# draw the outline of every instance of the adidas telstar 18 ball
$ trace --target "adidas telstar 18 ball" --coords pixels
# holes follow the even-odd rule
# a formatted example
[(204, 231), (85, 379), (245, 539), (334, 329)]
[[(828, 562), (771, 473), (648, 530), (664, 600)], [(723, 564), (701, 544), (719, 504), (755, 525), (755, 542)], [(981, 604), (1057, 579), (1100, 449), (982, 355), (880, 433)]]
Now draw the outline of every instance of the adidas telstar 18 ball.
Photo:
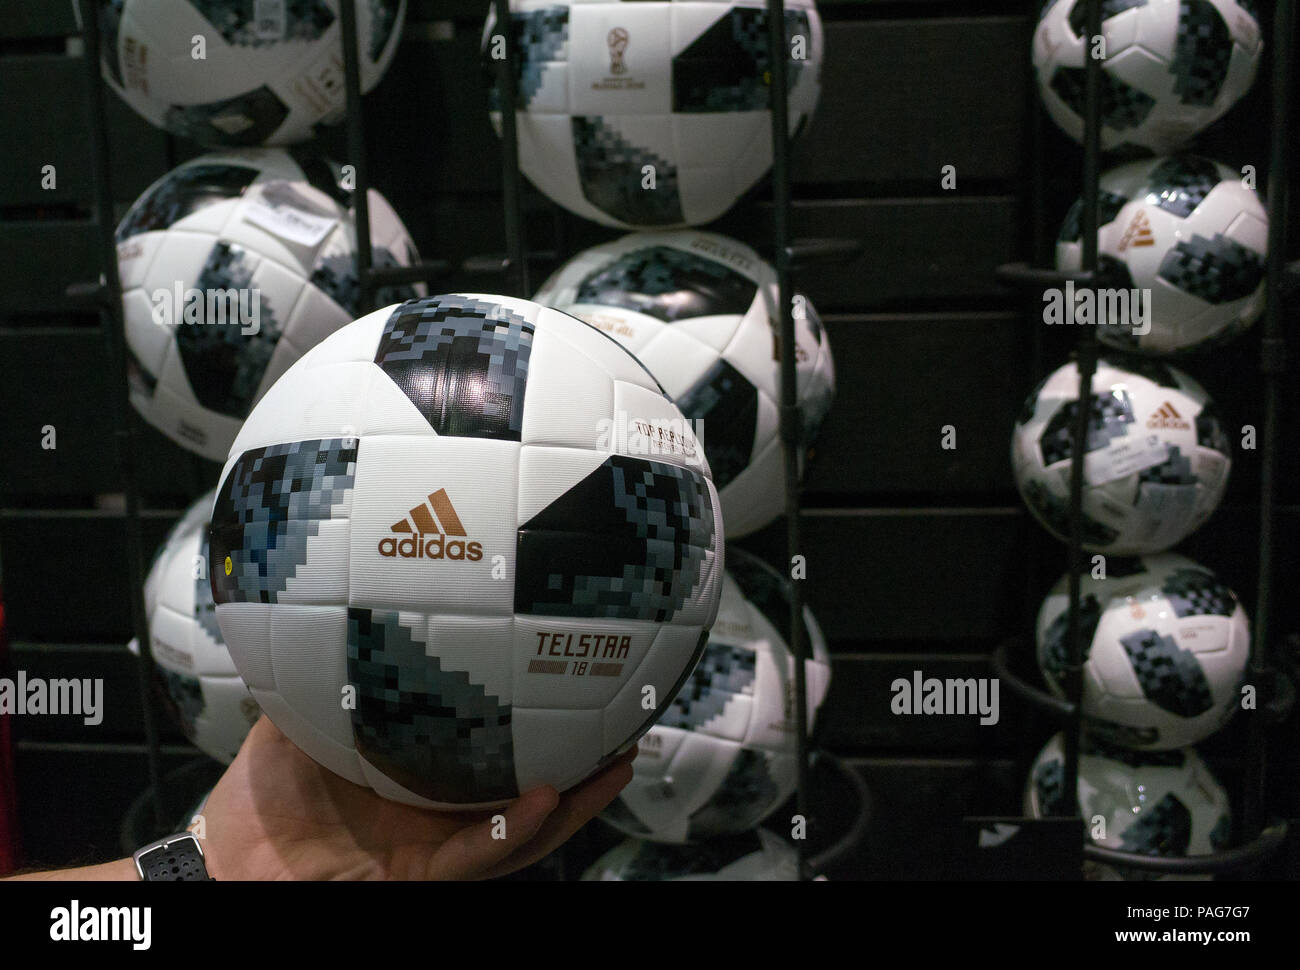
[[(1127, 164), (1102, 176), (1100, 197), (1099, 268), (1115, 276), (1114, 288), (1129, 291), (1128, 314), (1113, 314), (1110, 300), (1097, 300), (1098, 338), (1114, 347), (1153, 353), (1169, 353), (1196, 349), (1238, 334), (1258, 317), (1263, 307), (1268, 215), (1255, 189), (1246, 187), (1240, 173), (1205, 158), (1186, 154)], [(1067, 217), (1057, 244), (1057, 268), (1066, 272), (1081, 268), (1080, 202), (1076, 202)]]
[(237, 672), (218, 627), (208, 571), (208, 521), (214, 495), (211, 491), (193, 503), (159, 547), (145, 583), (144, 594), (152, 655), (164, 702), (191, 742), (206, 754), (223, 763), (230, 763), (261, 712)]
[[(1102, 744), (1084, 736), (1079, 762), (1078, 797), (1080, 815), (1088, 821), (1100, 816), (1104, 823), (1104, 836), (1096, 824), (1088, 824), (1089, 838), (1107, 848), (1150, 856), (1191, 856), (1211, 854), (1228, 846), (1231, 824), (1229, 797), (1193, 747), (1165, 751), (1138, 752)], [(1063, 814), (1064, 758), (1062, 735), (1057, 734), (1045, 745), (1032, 766), (1025, 794), (1025, 814), (1036, 818)]]
[(674, 845), (629, 838), (602, 855), (582, 876), (582, 881), (797, 881), (798, 863), (796, 850), (787, 842), (767, 830), (760, 828), (691, 845)]
[[(1231, 445), (1217, 409), (1202, 387), (1181, 371), (1156, 361), (1138, 358), (1102, 358), (1094, 375), (1091, 413), (1088, 422), (1082, 503), (1084, 549), (1133, 556), (1163, 551), (1180, 542), (1210, 516), (1222, 499), (1231, 465)], [(1051, 533), (1064, 541), (1068, 536), (1068, 501), (1074, 419), (1078, 405), (1078, 371), (1073, 361), (1051, 374), (1029, 396), (1015, 424), (1012, 443), (1012, 463), (1017, 485), (1030, 510)]]
[[(734, 538), (760, 529), (784, 511), (784, 467), (779, 431), (780, 373), (775, 271), (748, 246), (715, 233), (684, 230), (634, 234), (580, 253), (544, 283), (535, 300), (573, 314), (611, 335), (636, 355), (664, 386), (687, 418), (696, 422), (722, 502), (727, 537)], [(832, 402), (835, 386), (834, 365), (828, 336), (812, 303), (800, 294), (794, 304), (798, 398), (803, 414), (802, 445), (810, 446)]]
[[(1185, 557), (1167, 553), (1145, 557), (1105, 557), (1105, 579), (1082, 576), (1081, 625), (1085, 648), (1083, 711), (1090, 733), (1128, 748), (1167, 749), (1195, 744), (1217, 731), (1236, 710), (1249, 653), (1249, 623), (1236, 595), (1204, 567)], [(1037, 617), (1037, 656), (1046, 682), (1061, 697), (1059, 684), (1068, 660), (1068, 576), (1063, 576), (1043, 601)]]
[(447, 295), (411, 301), (367, 315), (315, 346), (276, 383), (244, 422), (221, 477), (212, 518), (212, 579), (218, 619), (237, 666), (267, 715), (307, 754), (335, 773), (397, 802), (447, 808), (496, 805), (544, 782), (563, 790), (581, 781), (634, 743), (667, 707), (700, 655), (716, 613), (723, 563), (719, 504), (701, 448), (678, 410), (634, 357), (609, 338), (573, 317), (524, 300), (484, 295)]
[[(770, 85), (766, 12), (762, 0), (644, 0), (632, 4), (613, 0), (512, 0), (510, 6), (518, 52), (517, 107), (520, 169), (545, 195), (575, 214), (612, 227), (647, 228), (698, 225), (719, 217), (765, 174), (771, 164)], [(817, 104), (823, 43), (821, 23), (812, 0), (788, 0), (785, 7), (790, 134), (801, 132)], [(489, 67), (504, 55), (493, 15), (489, 17), (482, 42)], [(493, 90), (493, 121), (500, 128), (500, 93)]]
[[(666, 711), (641, 741), (632, 781), (601, 816), (626, 834), (664, 842), (693, 842), (752, 829), (791, 795), (796, 783), (794, 664), (788, 641), (790, 609), (787, 586), (780, 574), (753, 556), (733, 547), (729, 551), (718, 615), (702, 659)], [(825, 640), (810, 611), (804, 610), (804, 627), (809, 659), (805, 669), (810, 724), (829, 687), (830, 663)]]
[[(308, 172), (288, 152), (278, 149), (246, 149), (206, 155), (183, 164), (152, 185), (127, 212), (116, 232), (131, 380), (130, 399), (145, 420), (181, 445), (209, 459), (223, 461), (244, 418), (263, 392), (306, 350), (353, 319), (361, 309), (355, 258), (355, 227), (350, 194), (340, 189), (328, 162), (303, 160)], [(369, 196), (374, 265), (408, 265), (419, 259), (404, 225), (382, 196), (372, 191)], [(422, 294), (423, 287), (400, 286), (376, 294), (385, 303)]]
[(1071, 138), (1082, 141), (1086, 58), (1102, 56), (1102, 149), (1134, 144), (1161, 153), (1181, 146), (1225, 113), (1248, 91), (1255, 77), (1263, 49), (1254, 0), (1102, 0), (1104, 50), (1085, 36), (1085, 0), (1046, 0), (1033, 38), (1032, 53), (1039, 90), (1049, 115)]
[[(296, 143), (312, 138), (314, 124), (340, 122), (346, 109), (339, 0), (98, 0), (104, 79), (137, 113), (156, 126), (209, 146), (249, 146)], [(360, 80), (363, 93), (374, 87), (386, 71), (396, 49), (405, 13), (405, 0), (370, 0), (356, 3)]]

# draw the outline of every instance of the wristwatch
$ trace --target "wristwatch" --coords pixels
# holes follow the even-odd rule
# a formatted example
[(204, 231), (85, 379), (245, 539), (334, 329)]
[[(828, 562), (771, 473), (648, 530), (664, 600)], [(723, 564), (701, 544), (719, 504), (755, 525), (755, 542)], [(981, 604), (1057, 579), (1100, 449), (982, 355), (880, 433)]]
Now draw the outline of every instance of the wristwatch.
[(138, 874), (143, 881), (215, 881), (208, 875), (200, 842), (192, 833), (185, 832), (171, 835), (147, 845), (133, 853), (133, 859)]

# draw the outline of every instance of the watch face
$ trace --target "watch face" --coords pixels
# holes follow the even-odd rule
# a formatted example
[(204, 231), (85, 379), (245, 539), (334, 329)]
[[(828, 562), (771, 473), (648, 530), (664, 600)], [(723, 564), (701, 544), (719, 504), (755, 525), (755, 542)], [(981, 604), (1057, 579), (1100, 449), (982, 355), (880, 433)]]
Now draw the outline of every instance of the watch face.
[(137, 851), (134, 855), (137, 871), (143, 881), (212, 881), (206, 870), (201, 846), (197, 838), (190, 832), (169, 836)]

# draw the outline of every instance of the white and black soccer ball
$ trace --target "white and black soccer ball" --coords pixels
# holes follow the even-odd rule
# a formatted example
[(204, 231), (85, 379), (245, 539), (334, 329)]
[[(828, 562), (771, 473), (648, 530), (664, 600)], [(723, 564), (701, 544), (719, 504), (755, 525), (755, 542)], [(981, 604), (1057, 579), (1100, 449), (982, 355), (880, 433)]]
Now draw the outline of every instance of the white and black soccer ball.
[(211, 491), (194, 502), (160, 545), (145, 582), (144, 598), (155, 673), (166, 706), (189, 740), (207, 755), (227, 765), (232, 760), (261, 712), (239, 675), (222, 638), (217, 621), (208, 572), (208, 523), (214, 495)]
[[(1129, 303), (1128, 319), (1109, 319), (1108, 301), (1098, 300), (1098, 338), (1119, 349), (1161, 354), (1194, 350), (1231, 338), (1249, 326), (1263, 312), (1269, 216), (1257, 192), (1245, 184), (1239, 172), (1200, 156), (1184, 154), (1126, 164), (1105, 174), (1100, 183), (1098, 266), (1116, 280), (1111, 286), (1140, 295)], [(1057, 244), (1056, 263), (1059, 270), (1072, 271), (1081, 268), (1080, 201), (1068, 213)], [(1133, 309), (1139, 301), (1145, 320)]]
[[(722, 501), (726, 535), (731, 539), (759, 530), (784, 511), (784, 464), (779, 432), (780, 373), (775, 271), (748, 246), (722, 235), (692, 230), (636, 233), (584, 251), (554, 273), (533, 299), (576, 315), (618, 340), (643, 362), (690, 420), (696, 421)], [(803, 417), (801, 444), (809, 448), (834, 398), (835, 374), (828, 334), (810, 300), (798, 294), (793, 307), (798, 398)]]
[[(720, 216), (763, 176), (772, 163), (766, 9), (760, 0), (643, 0), (634, 4), (609, 0), (511, 0), (513, 28), (519, 54), (516, 106), (520, 168), (535, 186), (557, 204), (586, 219), (621, 228), (663, 228), (706, 223)], [(817, 104), (823, 44), (822, 26), (813, 0), (790, 0), (785, 5), (790, 134), (803, 130)], [(486, 64), (493, 66), (501, 51), (493, 12), (488, 18), (483, 41)], [(492, 118), (500, 129), (500, 93), (493, 87)]]
[[(1083, 547), (1089, 551), (1126, 555), (1143, 555), (1167, 550), (1190, 534), (1213, 513), (1222, 499), (1231, 467), (1231, 446), (1225, 426), (1207, 392), (1185, 373), (1156, 360), (1144, 358), (1102, 358), (1093, 377), (1082, 499)], [(1057, 538), (1068, 540), (1068, 502), (1074, 420), (1078, 409), (1078, 369), (1072, 361), (1052, 373), (1029, 395), (1017, 419), (1012, 438), (1012, 465), (1018, 488), (1031, 513)]]
[[(300, 748), (330, 771), (398, 802), (445, 809), (497, 805), (538, 784), (572, 787), (630, 747), (667, 707), (702, 652), (717, 610), (723, 564), (720, 508), (703, 453), (684, 418), (637, 360), (613, 340), (574, 317), (517, 298), (461, 294), (423, 298), (371, 313), (320, 342), (273, 385), (243, 424), (220, 479), (211, 525), (212, 577), (218, 621), (240, 672), (266, 714)], [(608, 423), (625, 420), (628, 434), (610, 436)], [(651, 687), (659, 707), (642, 708)]]
[[(632, 780), (600, 816), (626, 834), (659, 842), (695, 842), (753, 829), (793, 793), (796, 781), (794, 662), (789, 645), (790, 606), (787, 582), (774, 569), (752, 555), (730, 547), (718, 615), (701, 660), (662, 716), (640, 742)], [(805, 674), (810, 725), (830, 686), (830, 661), (825, 639), (810, 611), (804, 608), (804, 631), (808, 652)]]
[[(339, 188), (332, 165), (322, 160), (277, 149), (234, 149), (202, 156), (176, 168), (149, 187), (124, 216), (116, 234), (131, 382), (129, 399), (145, 420), (177, 443), (211, 460), (223, 461), (242, 422), (263, 392), (309, 348), (356, 317), (361, 310), (351, 194)], [(419, 257), (402, 221), (378, 192), (368, 193), (374, 266), (411, 265)], [(399, 286), (382, 289), (375, 298), (385, 304), (423, 294), (423, 286)]]
[(604, 854), (583, 873), (582, 881), (796, 881), (798, 877), (798, 861), (796, 849), (771, 831), (759, 828), (727, 836), (722, 836), (698, 844), (676, 845), (629, 838)]
[[(336, 124), (346, 111), (340, 0), (97, 0), (104, 80), (140, 115), (158, 127), (210, 147), (284, 145), (311, 139), (315, 124)], [(373, 88), (387, 70), (397, 46), (405, 17), (406, 0), (370, 0), (356, 3), (360, 81), (363, 93)]]
[[(1206, 855), (1225, 849), (1232, 833), (1229, 796), (1194, 748), (1141, 752), (1105, 745), (1085, 735), (1081, 745), (1077, 794), (1080, 816), (1088, 822), (1089, 839), (1106, 848), (1143, 855), (1176, 857)], [(1033, 762), (1024, 797), (1026, 815), (1037, 818), (1063, 814), (1064, 754), (1062, 734), (1051, 738)], [(1130, 878), (1148, 878), (1136, 870), (1122, 869), (1118, 874)]]
[[(1229, 110), (1251, 88), (1261, 59), (1263, 46), (1254, 0), (1102, 0), (1102, 34), (1105, 46), (1102, 67), (1101, 113), (1103, 150), (1132, 144), (1159, 153), (1179, 148)], [(1032, 56), (1041, 97), (1049, 115), (1072, 139), (1082, 141), (1086, 61), (1092, 51), (1085, 29), (1085, 0), (1048, 0), (1043, 7), (1032, 43)]]
[[(1220, 729), (1236, 710), (1249, 654), (1250, 631), (1247, 616), (1236, 595), (1206, 568), (1185, 557), (1168, 553), (1144, 557), (1105, 557), (1105, 577), (1081, 576), (1080, 623), (1085, 646), (1083, 712), (1089, 732), (1113, 743), (1136, 749), (1171, 749), (1197, 743)], [(1068, 576), (1063, 576), (1043, 600), (1036, 622), (1038, 662), (1047, 684), (1058, 695), (1068, 656)]]

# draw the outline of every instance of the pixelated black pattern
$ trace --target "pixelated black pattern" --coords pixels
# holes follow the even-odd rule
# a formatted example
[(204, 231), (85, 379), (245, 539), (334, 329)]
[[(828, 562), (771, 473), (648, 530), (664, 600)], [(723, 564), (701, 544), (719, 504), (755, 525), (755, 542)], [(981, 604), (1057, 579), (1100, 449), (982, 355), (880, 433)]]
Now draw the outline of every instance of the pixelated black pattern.
[[(676, 166), (648, 149), (629, 142), (602, 118), (595, 116), (573, 116), (571, 126), (580, 185), (584, 198), (603, 213), (625, 223), (638, 226), (672, 225), (684, 222)], [(643, 167), (653, 166), (656, 180), (654, 190), (642, 188)]]
[(1173, 369), (1166, 364), (1151, 357), (1117, 357), (1108, 355), (1102, 358), (1102, 363), (1120, 370), (1127, 370), (1145, 378), (1158, 386), (1173, 389), (1182, 389)]
[[(1101, 20), (1104, 21), (1128, 9), (1147, 5), (1148, 0), (1102, 0)], [(1077, 0), (1068, 15), (1068, 21), (1071, 29), (1076, 37), (1083, 37), (1086, 25), (1086, 0)]]
[(1225, 456), (1231, 456), (1231, 446), (1223, 420), (1216, 405), (1211, 402), (1204, 405), (1195, 420), (1198, 446), (1216, 451)]
[[(1048, 490), (1041, 482), (1032, 479), (1025, 482), (1023, 488), (1025, 501), (1039, 516), (1051, 531), (1062, 537), (1070, 535), (1068, 509), (1065, 500)], [(1083, 541), (1087, 546), (1102, 547), (1112, 544), (1119, 536), (1119, 531), (1082, 513)]]
[(1213, 704), (1210, 688), (1203, 669), (1194, 653), (1182, 649), (1174, 639), (1150, 629), (1140, 629), (1120, 638), (1120, 643), (1124, 649), (1145, 696), (1160, 709), (1182, 717), (1194, 717), (1208, 711)]
[(242, 47), (260, 48), (288, 41), (313, 41), (319, 39), (334, 22), (335, 15), (322, 0), (284, 0), (284, 35), (275, 37), (260, 37), (254, 19), (256, 0), (188, 0), (191, 4), (221, 35), (229, 44)]
[(710, 639), (703, 655), (683, 687), (673, 699), (666, 713), (658, 722), (661, 726), (696, 730), (724, 711), (727, 704), (737, 695), (752, 694), (756, 663), (756, 651), (751, 647), (735, 646)]
[(1119, 744), (1104, 736), (1089, 731), (1081, 737), (1081, 753), (1103, 757), (1118, 762), (1135, 769), (1146, 767), (1183, 767), (1186, 761), (1186, 757), (1182, 749), (1174, 749), (1159, 751), (1141, 751)]
[(1143, 748), (1157, 743), (1160, 737), (1160, 731), (1154, 726), (1139, 727), (1095, 718), (1086, 718), (1087, 729), (1106, 743), (1127, 748)]
[[(516, 105), (519, 110), (526, 110), (542, 86), (544, 72), (549, 64), (567, 61), (569, 14), (568, 6), (557, 5), (525, 11), (512, 11), (510, 16), (516, 54)], [(490, 110), (500, 111), (501, 95), (495, 82), (489, 90)], [(485, 54), (492, 43), (489, 37)]]
[[(759, 611), (780, 635), (787, 645), (792, 644), (791, 629), (792, 610), (790, 584), (777, 570), (756, 556), (738, 547), (729, 547), (726, 551), (726, 566), (728, 575), (736, 582), (746, 600)], [(811, 656), (811, 632), (804, 617), (801, 621), (803, 625), (803, 641)]]
[(100, 0), (98, 7), (98, 20), (102, 57), (114, 82), (120, 87), (124, 85), (118, 48), (120, 23), (125, 0)]
[(1044, 817), (1065, 815), (1066, 807), (1063, 761), (1056, 757), (1052, 757), (1034, 767), (1032, 783), (1036, 792), (1040, 816)]
[(203, 713), (206, 707), (200, 680), (194, 676), (173, 671), (155, 665), (156, 684), (159, 688), (158, 695), (175, 722), (179, 724), (187, 738), (193, 740), (196, 734), (196, 721)]
[(1233, 614), (1238, 602), (1234, 593), (1207, 570), (1186, 567), (1176, 569), (1169, 574), (1162, 585), (1162, 591), (1169, 600), (1177, 617), (1213, 615), (1229, 616)]
[[(213, 247), (193, 288), (203, 295), (204, 303), (200, 318), (203, 322), (194, 324), (184, 323), (181, 306), (174, 309), (177, 348), (188, 381), (197, 401), (205, 408), (231, 417), (244, 418), (248, 415), (281, 333), (280, 325), (267, 298), (252, 284), (253, 269), (244, 248), (218, 241)], [(245, 334), (239, 317), (254, 296), (258, 301), (258, 331)], [(215, 320), (208, 317), (209, 296), (214, 304)], [(232, 294), (232, 298), (223, 300), (217, 290)]]
[(1021, 426), (1032, 420), (1036, 412), (1039, 396), (1051, 376), (1050, 374), (1040, 379), (1026, 398), (1016, 418), (1016, 425)]
[[(1111, 223), (1119, 211), (1129, 200), (1125, 196), (1100, 189), (1098, 201), (1098, 227)], [(1082, 199), (1077, 199), (1071, 206), (1067, 213), (1058, 238), (1062, 242), (1080, 242), (1081, 235)]]
[(1146, 195), (1156, 206), (1181, 218), (1186, 218), (1195, 210), (1221, 180), (1219, 173), (1213, 162), (1199, 156), (1188, 154), (1182, 154), (1168, 158), (1155, 167), (1147, 178), (1144, 189)]
[(1192, 816), (1186, 805), (1172, 793), (1167, 793), (1153, 805), (1146, 806), (1136, 820), (1120, 834), (1120, 851), (1156, 856), (1177, 856), (1186, 855), (1191, 836)]
[(116, 228), (116, 243), (145, 232), (166, 229), (183, 218), (209, 205), (241, 196), (258, 175), (258, 169), (242, 165), (201, 163), (182, 167), (169, 174), (135, 202)]
[(771, 772), (770, 757), (766, 752), (746, 747), (738, 751), (729, 771), (710, 799), (692, 814), (688, 823), (688, 840), (693, 841), (721, 833), (748, 830), (759, 824), (777, 805), (779, 790)]
[(128, 346), (126, 350), (127, 358), (128, 383), (132, 390), (151, 399), (159, 379), (150, 372), (136, 354)]
[(757, 389), (750, 381), (725, 359), (719, 357), (697, 381), (679, 396), (675, 403), (687, 419), (704, 422), (703, 445), (716, 488), (722, 489), (748, 467), (753, 451), (758, 419)]
[(398, 612), (348, 608), (347, 677), (356, 690), (356, 706), (351, 715), (356, 751), (386, 776), (424, 799), (448, 803), (476, 803), (510, 798), (519, 794), (515, 775), (511, 706), (486, 693), (484, 686), (472, 682), (467, 672), (442, 669), (441, 659), (409, 629), (400, 623)]
[(1231, 843), (1231, 822), (1229, 814), (1225, 813), (1220, 815), (1208, 836), (1212, 851), (1218, 852), (1228, 847)]
[(1260, 254), (1217, 232), (1211, 239), (1196, 234), (1189, 240), (1180, 240), (1166, 254), (1156, 275), (1176, 288), (1215, 305), (1242, 299), (1251, 295), (1261, 284), (1265, 270), (1264, 259)]
[(698, 471), (663, 462), (612, 454), (604, 462), (518, 529), (516, 565), (515, 608), (516, 614), (637, 619), (670, 622), (680, 609), (697, 596), (705, 579), (705, 555), (712, 548), (718, 523), (704, 477)]
[(695, 845), (678, 845), (650, 842), (641, 842), (636, 853), (619, 874), (621, 881), (661, 881), (682, 878), (687, 876), (714, 874), (745, 857), (762, 851), (762, 843), (757, 831), (747, 831), (738, 834), (718, 836)]
[[(360, 284), (357, 274), (355, 253), (351, 252), (335, 253), (319, 258), (309, 280), (354, 317), (362, 315)], [(375, 302), (380, 306), (415, 299), (417, 294), (413, 286), (405, 284), (394, 284), (375, 290)], [(401, 265), (393, 253), (382, 246), (375, 246), (372, 251), (372, 266), (377, 268)]]
[[(245, 451), (237, 460), (218, 490), (209, 534), (211, 552), (209, 572), (215, 603), (248, 602), (275, 603), (298, 568), (307, 561), (307, 538), (318, 534), (320, 523), (333, 517), (333, 508), (344, 502), (354, 485), (358, 444), (354, 437), (293, 442)], [(230, 558), (229, 573), (224, 563)]]
[[(1054, 680), (1059, 681), (1064, 676), (1068, 661), (1068, 624), (1069, 614), (1067, 609), (1058, 614), (1048, 626), (1044, 633), (1044, 648), (1042, 658), (1043, 670)], [(1102, 611), (1099, 601), (1093, 594), (1087, 594), (1080, 600), (1079, 619), (1083, 650), (1081, 661), (1087, 661)]]
[(395, 28), (400, 7), (400, 0), (368, 0), (371, 29), (367, 52), (371, 63), (378, 61)]
[(343, 179), (342, 166), (324, 156), (318, 143), (311, 141), (285, 146), (284, 150), (290, 155), (302, 171), (307, 181), (311, 186), (328, 195), (344, 208), (352, 208), (354, 193), (340, 184)]
[[(193, 616), (200, 627), (216, 644), (225, 644), (217, 621), (210, 577), (205, 574), (195, 578)], [(209, 538), (205, 527), (201, 532), (198, 554), (206, 565), (209, 572), (213, 569), (209, 556)]]
[(1215, 6), (1208, 0), (1181, 0), (1174, 57), (1168, 70), (1175, 76), (1174, 90), (1183, 105), (1212, 106), (1217, 99), (1227, 76), (1233, 45), (1228, 26)]
[[(1113, 388), (1092, 397), (1085, 452), (1090, 453), (1106, 447), (1113, 441), (1127, 435), (1134, 420), (1131, 402), (1127, 391)], [(1078, 400), (1064, 401), (1049, 420), (1042, 433), (1039, 442), (1044, 465), (1048, 466), (1070, 458), (1075, 418), (1078, 408)]]
[[(1103, 124), (1107, 127), (1119, 131), (1137, 127), (1145, 121), (1156, 103), (1154, 98), (1136, 88), (1132, 87), (1108, 72), (1104, 72), (1101, 79), (1102, 111)], [(1050, 87), (1075, 115), (1082, 117), (1084, 96), (1085, 68), (1059, 67), (1050, 80)]]
[(749, 278), (714, 259), (672, 246), (648, 246), (624, 253), (584, 277), (578, 285), (574, 302), (629, 309), (668, 322), (705, 316), (729, 314), (742, 315), (751, 307), (758, 286)]
[(1181, 453), (1179, 446), (1169, 445), (1166, 460), (1160, 464), (1149, 467), (1139, 472), (1139, 485), (1151, 483), (1163, 485), (1195, 485), (1197, 481), (1189, 458)]
[[(768, 108), (771, 64), (768, 56), (766, 10), (760, 7), (734, 7), (672, 58), (673, 111), (683, 113), (754, 111)], [(786, 50), (790, 50), (794, 36), (801, 35), (811, 44), (810, 24), (806, 11), (786, 10), (785, 15)], [(787, 57), (787, 91), (794, 88), (808, 61)]]
[(613, 825), (623, 831), (635, 835), (649, 835), (651, 830), (628, 806), (621, 794), (601, 811), (601, 816)]
[(520, 441), (525, 393), (534, 328), (524, 317), (499, 303), (450, 295), (412, 300), (395, 309), (386, 322), (374, 361), (392, 379), (439, 435)]
[(169, 105), (164, 117), (164, 127), (171, 132), (206, 145), (243, 146), (260, 146), (281, 126), (288, 114), (288, 107), (268, 86), (264, 85), (256, 89), (222, 101), (190, 105)]

